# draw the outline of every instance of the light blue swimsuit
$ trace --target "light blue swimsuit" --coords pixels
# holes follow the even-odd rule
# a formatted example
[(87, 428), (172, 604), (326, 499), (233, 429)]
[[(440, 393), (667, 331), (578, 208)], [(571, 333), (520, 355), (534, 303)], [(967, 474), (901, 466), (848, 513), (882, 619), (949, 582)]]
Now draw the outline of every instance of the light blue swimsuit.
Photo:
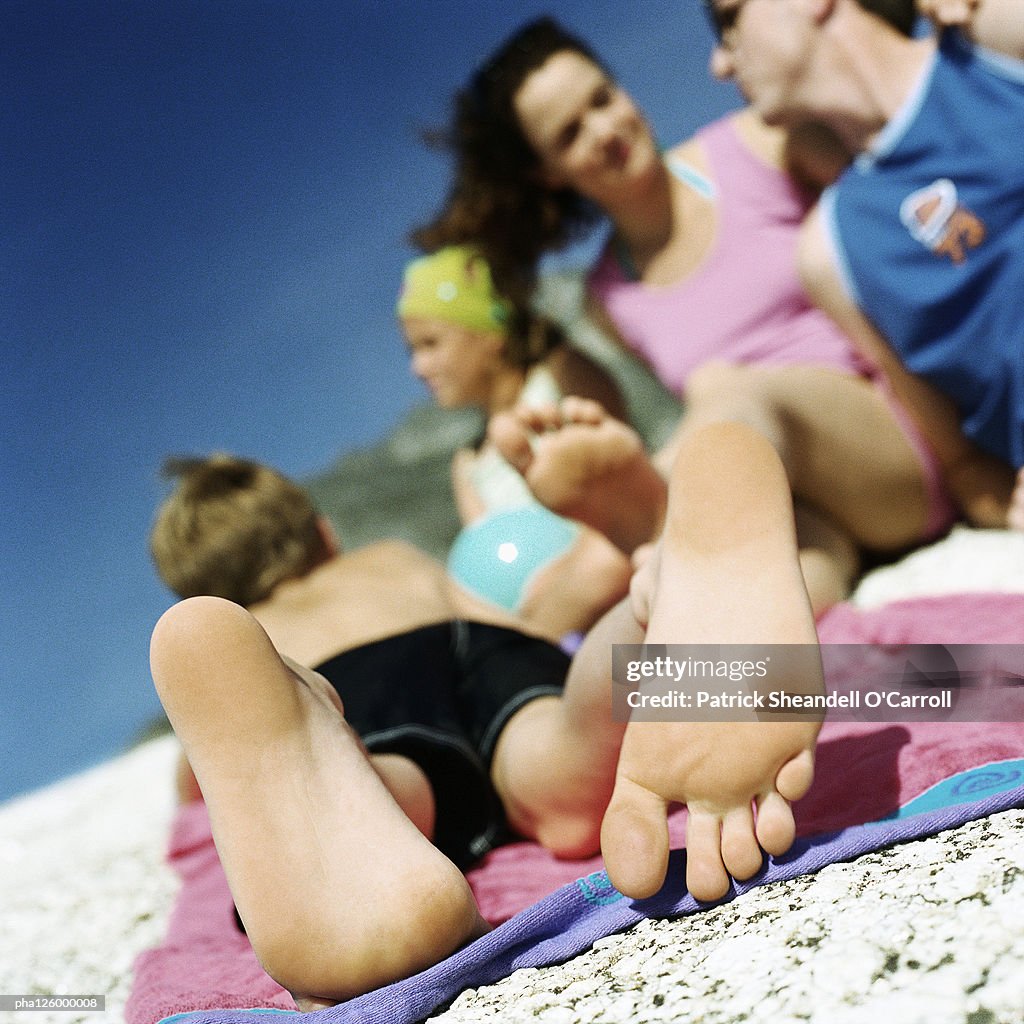
[[(450, 551), (447, 566), (449, 574), (466, 589), (510, 611), (520, 611), (530, 583), (538, 572), (569, 549), (580, 534), (580, 525), (559, 516), (540, 505), (519, 473), (493, 448), (487, 448), (477, 456), (470, 470), (470, 478), (486, 509), (485, 515), (460, 531)], [(520, 396), (520, 403), (531, 406), (558, 402), (563, 395), (550, 372), (545, 366), (536, 366), (529, 373)]]

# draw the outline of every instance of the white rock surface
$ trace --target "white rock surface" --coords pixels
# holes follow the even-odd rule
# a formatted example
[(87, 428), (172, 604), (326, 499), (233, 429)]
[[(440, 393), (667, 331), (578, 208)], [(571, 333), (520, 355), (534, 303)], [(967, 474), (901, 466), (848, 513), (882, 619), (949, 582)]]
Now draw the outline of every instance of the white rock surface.
[(675, 921), (647, 921), (625, 934), (601, 940), (594, 949), (559, 967), (522, 971), (487, 989), (463, 993), (436, 1021), (440, 1024), (464, 1024), (492, 1018), (511, 1024), (535, 1021), (581, 1024), (607, 1022), (690, 1021), (705, 1024), (816, 1022), (827, 1024), (1019, 1024), (1024, 1018), (1024, 812), (1012, 811), (927, 839), (824, 868), (819, 874), (755, 889), (729, 904)]
[(0, 817), (0, 994), (106, 995), (106, 1013), (0, 1012), (2, 1024), (97, 1024), (121, 1021), (130, 986), (130, 968), (137, 953), (161, 941), (178, 882), (163, 860), (173, 803), (172, 780), (177, 751), (176, 741), (169, 736), (151, 742), (105, 765), (1, 807)]
[[(637, 1023), (666, 1021), (863, 1024), (1020, 1024), (1024, 1021), (1024, 811), (1011, 811), (937, 836), (826, 868), (817, 875), (759, 888), (724, 906), (672, 922), (646, 922), (623, 935), (610, 937), (565, 965), (521, 972), (493, 986), (465, 993), (434, 1019), (445, 1024), (464, 1024), (489, 1019), (546, 1024)], [(161, 940), (177, 884), (162, 858), (172, 809), (173, 738), (153, 741), (111, 763), (0, 808), (0, 994), (104, 994), (106, 1013), (0, 1013), (0, 1024), (102, 1024), (122, 1021), (134, 956)], [(943, 542), (869, 575), (857, 592), (856, 602), (868, 608), (899, 597), (973, 589), (1024, 591), (1024, 536), (959, 529)]]

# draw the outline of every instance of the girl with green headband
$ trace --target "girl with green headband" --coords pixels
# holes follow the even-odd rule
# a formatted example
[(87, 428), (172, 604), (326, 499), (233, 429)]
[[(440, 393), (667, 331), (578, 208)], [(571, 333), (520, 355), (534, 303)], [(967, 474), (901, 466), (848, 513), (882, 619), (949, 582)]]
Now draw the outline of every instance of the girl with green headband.
[[(589, 395), (620, 411), (623, 405), (616, 386), (603, 370), (565, 344), (560, 331), (551, 323), (515, 306), (496, 292), (487, 261), (471, 246), (448, 246), (409, 263), (396, 308), (410, 352), (412, 371), (428, 386), (436, 403), (445, 408), (478, 407), (487, 417), (520, 404), (531, 406), (557, 405), (564, 393)], [(600, 534), (550, 512), (537, 502), (520, 476), (484, 437), (475, 449), (458, 451), (452, 465), (454, 494), (463, 527), (449, 555), (449, 571), (464, 587), (515, 613), (552, 638), (586, 629), (627, 590), (629, 575), (629, 560)]]

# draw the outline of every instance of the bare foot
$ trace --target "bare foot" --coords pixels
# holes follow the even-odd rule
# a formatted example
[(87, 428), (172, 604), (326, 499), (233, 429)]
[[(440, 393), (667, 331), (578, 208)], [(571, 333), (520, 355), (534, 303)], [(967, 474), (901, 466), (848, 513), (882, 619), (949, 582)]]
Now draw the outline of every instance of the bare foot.
[[(817, 645), (814, 624), (797, 557), (792, 508), (785, 472), (772, 446), (759, 435), (740, 424), (719, 424), (696, 431), (682, 446), (673, 474), (666, 527), (656, 554), (647, 560), (635, 579), (632, 595), (638, 620), (648, 622), (646, 642), (658, 644), (762, 644)], [(729, 875), (746, 880), (761, 868), (763, 850), (779, 856), (791, 845), (795, 831), (790, 802), (805, 794), (813, 778), (813, 751), (821, 721), (757, 722), (753, 711), (747, 721), (631, 722), (627, 728), (618, 765), (616, 787), (602, 826), (602, 850), (613, 885), (633, 899), (652, 896), (663, 885), (668, 861), (667, 810), (673, 801), (688, 805), (687, 886), (698, 900), (715, 900), (728, 892)], [(785, 690), (805, 693), (821, 692), (822, 682), (815, 645), (810, 651), (813, 668), (802, 678), (785, 678)]]
[(151, 646), (152, 671), (157, 690), (206, 798), (218, 852), (253, 949), (269, 974), (305, 1005), (344, 1000), (428, 967), (486, 930), (464, 877), (415, 827), (386, 789), (345, 720), (335, 691), (317, 673), (287, 667), (260, 626), (243, 608), (216, 598), (195, 598), (172, 607), (157, 624)]
[(521, 408), (492, 417), (488, 435), (502, 454), (523, 476), (538, 500), (553, 511), (586, 524), (601, 532), (627, 553), (655, 536), (660, 528), (666, 497), (666, 485), (645, 452), (641, 439), (631, 427), (609, 415), (598, 402), (569, 396), (558, 405), (541, 408)]

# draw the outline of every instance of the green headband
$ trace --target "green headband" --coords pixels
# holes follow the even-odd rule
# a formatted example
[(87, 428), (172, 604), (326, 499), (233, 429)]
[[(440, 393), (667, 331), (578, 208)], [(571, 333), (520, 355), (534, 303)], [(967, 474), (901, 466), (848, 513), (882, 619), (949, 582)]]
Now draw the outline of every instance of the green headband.
[(451, 246), (414, 260), (407, 265), (396, 309), (399, 318), (425, 318), (454, 323), (475, 331), (506, 334), (511, 316), (511, 306), (496, 293), (488, 264), (476, 249), (470, 246)]

